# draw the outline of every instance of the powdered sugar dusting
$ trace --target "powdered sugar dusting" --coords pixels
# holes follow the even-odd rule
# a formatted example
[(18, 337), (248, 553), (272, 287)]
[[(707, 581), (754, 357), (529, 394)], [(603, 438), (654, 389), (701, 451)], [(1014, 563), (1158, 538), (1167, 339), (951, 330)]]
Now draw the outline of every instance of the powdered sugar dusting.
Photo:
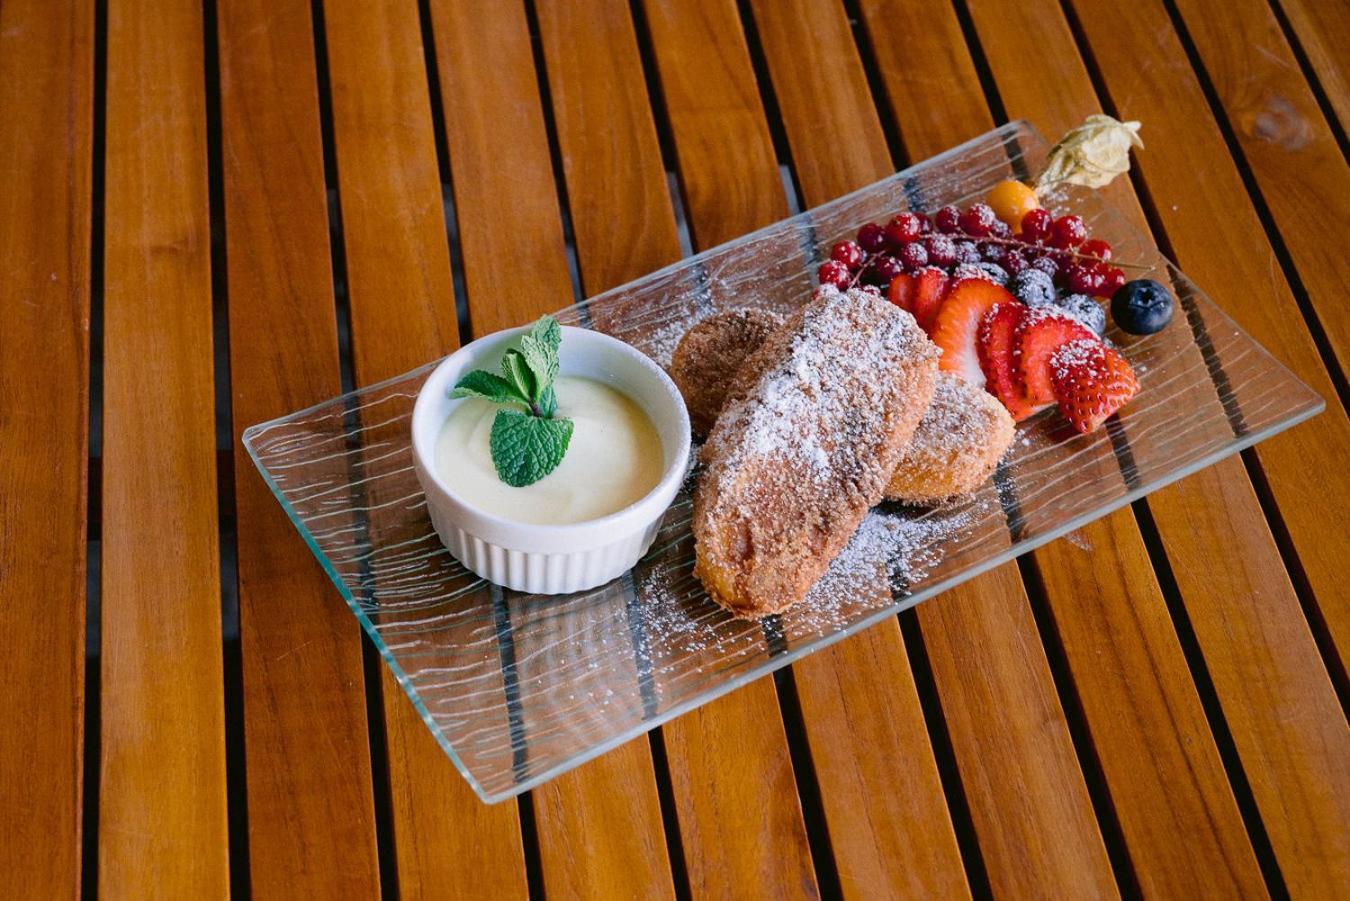
[[(873, 610), (893, 604), (901, 595), (914, 589), (942, 560), (946, 552), (986, 511), (978, 505), (919, 513), (871, 510), (851, 540), (801, 602), (782, 615), (782, 629), (792, 639), (804, 639), (833, 632)], [(657, 657), (681, 659), (706, 656), (718, 659), (762, 650), (763, 634), (757, 622), (733, 618), (709, 599), (687, 565), (673, 564), (654, 568), (638, 583), (638, 595), (647, 629), (662, 644)]]
[(905, 456), (920, 452), (929, 457), (940, 459), (950, 457), (986, 439), (991, 432), (990, 421), (999, 414), (985, 398), (990, 396), (952, 375), (943, 373), (936, 380), (932, 402), (918, 428)]
[(1050, 362), (1056, 375), (1062, 378), (1071, 369), (1080, 369), (1090, 367), (1089, 374), (1095, 376), (1104, 375), (1104, 355), (1101, 342), (1095, 339), (1081, 338), (1065, 343), (1052, 354)]
[[(773, 361), (770, 369), (760, 375), (755, 389), (732, 403), (722, 417), (737, 428), (718, 429), (719, 433), (737, 432), (745, 438), (727, 459), (734, 465), (736, 457), (771, 457), (800, 465), (814, 478), (825, 479), (833, 467), (850, 466), (851, 449), (881, 428), (875, 405), (859, 404), (858, 396), (832, 388), (843, 380), (821, 377), (828, 370), (848, 370), (868, 374), (867, 381), (876, 382), (873, 374), (892, 371), (898, 361), (932, 358), (937, 352), (910, 316), (860, 317), (857, 310), (878, 303), (875, 295), (854, 288), (846, 292), (824, 286), (815, 295), (817, 302), (807, 307), (800, 327), (792, 336), (786, 357)], [(800, 427), (812, 418), (825, 418), (845, 425), (840, 435)], [(855, 330), (861, 318), (869, 327), (860, 334)], [(852, 352), (843, 359), (837, 349), (848, 346)], [(759, 368), (749, 363), (747, 371)]]
[[(884, 587), (897, 586), (904, 588), (915, 585), (943, 558), (943, 545), (966, 527), (972, 519), (968, 510), (943, 516), (939, 513), (914, 518), (872, 510), (849, 543), (792, 614), (814, 620), (830, 620), (856, 607), (860, 597)], [(884, 601), (890, 602), (889, 593)]]

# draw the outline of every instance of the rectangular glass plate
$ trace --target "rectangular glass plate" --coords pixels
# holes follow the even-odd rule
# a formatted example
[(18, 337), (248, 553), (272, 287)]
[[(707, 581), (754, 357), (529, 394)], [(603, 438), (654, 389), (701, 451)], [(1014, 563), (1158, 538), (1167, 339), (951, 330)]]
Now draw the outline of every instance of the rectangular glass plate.
[[(1141, 264), (1173, 286), (1181, 304), (1172, 326), (1143, 340), (1111, 332), (1140, 376), (1142, 393), (1105, 429), (1080, 437), (1053, 411), (1024, 423), (994, 481), (975, 497), (936, 511), (886, 506), (875, 512), (803, 606), (756, 623), (732, 619), (709, 600), (693, 574), (689, 483), (676, 500), (652, 549), (633, 571), (600, 589), (565, 597), (524, 596), (489, 585), (466, 571), (437, 543), (409, 456), (409, 420), (417, 391), (434, 364), (245, 431), (243, 442), (271, 488), (445, 752), (485, 802), (501, 801), (559, 774), (661, 723), (945, 590), (1319, 412), (1324, 402), (1246, 334), (1096, 193), (1073, 188), (1046, 199), (1046, 206), (1083, 215), (1093, 235), (1111, 241), (1118, 260)], [(786, 310), (804, 302), (814, 287), (814, 273), (831, 243), (905, 208), (928, 210), (978, 199), (998, 180), (1038, 173), (1048, 145), (1029, 125), (1016, 121), (857, 192), (681, 262), (561, 312), (560, 320), (614, 334), (664, 363), (687, 326), (716, 310), (757, 306)]]

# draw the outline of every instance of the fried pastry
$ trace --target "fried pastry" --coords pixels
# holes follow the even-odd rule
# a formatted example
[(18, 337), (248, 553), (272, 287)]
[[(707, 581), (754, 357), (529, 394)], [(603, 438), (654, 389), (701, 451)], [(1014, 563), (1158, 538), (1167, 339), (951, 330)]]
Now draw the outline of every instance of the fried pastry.
[(697, 323), (686, 332), (673, 352), (669, 373), (685, 400), (693, 430), (700, 435), (708, 435), (730, 397), (729, 387), (744, 363), (782, 323), (782, 317), (770, 311), (759, 309), (739, 309), (717, 313)]
[[(886, 489), (886, 499), (917, 505), (935, 504), (976, 491), (988, 478), (1013, 439), (1015, 425), (1003, 405), (987, 393), (950, 374), (939, 374), (933, 400), (906, 448)], [(749, 327), (744, 322), (748, 310), (720, 313), (701, 321), (688, 332), (676, 351), (676, 360), (684, 359), (676, 380), (690, 405), (691, 420), (695, 419), (695, 402), (707, 426), (698, 429), (706, 434), (725, 403), (752, 389), (759, 375), (759, 362), (749, 359), (764, 342), (766, 335), (757, 334), (761, 325), (782, 323), (778, 315), (765, 311), (756, 318), (760, 325)], [(715, 390), (700, 390), (702, 385), (716, 385)]]
[(974, 492), (987, 480), (1013, 439), (1016, 424), (1001, 403), (985, 391), (949, 373), (940, 373), (937, 379), (931, 403), (909, 443), (904, 449), (885, 491), (886, 498), (916, 505), (929, 505)]
[(764, 343), (746, 365), (757, 372), (750, 390), (735, 398), (718, 419), (702, 452), (705, 465), (694, 499), (695, 571), (713, 598), (740, 617), (757, 617), (781, 611), (802, 598), (848, 541), (872, 505), (879, 502), (906, 444), (929, 406), (937, 376), (938, 352), (910, 315), (864, 291), (824, 287)]

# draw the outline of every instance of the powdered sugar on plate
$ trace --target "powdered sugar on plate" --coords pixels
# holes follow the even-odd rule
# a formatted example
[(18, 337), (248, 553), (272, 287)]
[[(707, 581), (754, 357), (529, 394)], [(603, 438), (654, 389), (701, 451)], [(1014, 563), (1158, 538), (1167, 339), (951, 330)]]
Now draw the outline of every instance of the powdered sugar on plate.
[[(888, 606), (920, 583), (942, 560), (947, 549), (987, 512), (978, 504), (944, 509), (895, 512), (872, 509), (850, 541), (803, 600), (781, 616), (782, 627), (790, 641), (828, 634), (883, 606)], [(676, 564), (673, 557), (670, 565), (656, 565), (638, 582), (638, 599), (649, 634), (653, 636), (653, 662), (657, 671), (676, 668), (676, 659), (703, 658), (725, 665), (725, 656), (763, 653), (764, 640), (760, 623), (734, 618), (709, 599), (687, 564)]]

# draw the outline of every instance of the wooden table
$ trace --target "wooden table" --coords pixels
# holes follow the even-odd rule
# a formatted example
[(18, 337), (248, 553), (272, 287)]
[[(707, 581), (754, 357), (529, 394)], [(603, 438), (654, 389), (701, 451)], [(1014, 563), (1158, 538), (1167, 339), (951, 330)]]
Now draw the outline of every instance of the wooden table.
[[(17, 896), (540, 897), (1289, 895), (1317, 899), (1350, 894), (1350, 731), (1347, 722), (1350, 323), (1349, 4), (1319, 0), (1040, 0), (525, 1), (391, 0), (0, 1), (0, 636), (0, 870)], [(482, 806), (436, 746), (238, 446), (243, 427), (415, 367), (474, 335), (513, 325), (868, 183), (1016, 116), (1054, 136), (1097, 110), (1143, 121), (1147, 148), (1108, 194), (1259, 340), (1328, 401), (1323, 415), (900, 616), (689, 714), (510, 803)]]

